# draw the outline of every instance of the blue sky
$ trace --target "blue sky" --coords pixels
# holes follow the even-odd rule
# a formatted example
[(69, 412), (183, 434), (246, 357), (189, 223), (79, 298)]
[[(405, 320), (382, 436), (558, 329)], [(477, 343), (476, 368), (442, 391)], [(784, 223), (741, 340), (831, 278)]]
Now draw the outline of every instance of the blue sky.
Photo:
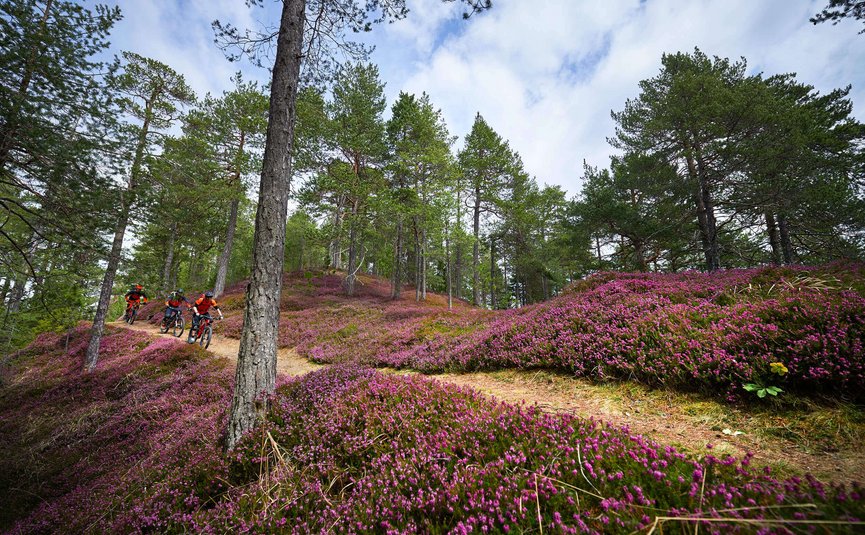
[[(463, 22), (459, 3), (442, 3), (435, 0), (407, 0), (412, 14), (404, 21), (377, 27), (365, 37), (377, 47), (370, 61), (378, 63), (390, 105), (400, 91), (429, 93), (433, 103), (441, 109), (459, 149), (477, 111), (521, 154), (528, 172), (544, 183), (561, 185), (572, 195), (579, 191), (583, 159), (592, 165), (606, 166), (613, 151), (605, 141), (615, 130), (609, 111), (622, 109), (626, 99), (638, 95), (637, 83), (658, 73), (662, 52), (692, 51), (696, 45), (707, 54), (733, 58), (746, 57), (751, 71), (768, 73), (797, 72), (798, 78), (824, 92), (851, 84), (855, 115), (865, 123), (865, 35), (858, 35), (862, 22), (845, 21), (838, 25), (812, 25), (807, 19), (823, 7), (827, 0), (495, 0), (493, 9)], [(163, 61), (184, 75), (199, 95), (209, 92), (217, 94), (231, 87), (230, 75), (242, 69), (245, 78), (266, 80), (270, 74), (247, 63), (228, 63), (214, 44), (210, 22), (216, 18), (245, 28), (278, 23), (279, 2), (266, 0), (267, 8), (247, 8), (243, 0), (101, 0), (111, 5), (120, 5), (125, 17), (116, 27), (111, 38), (115, 51), (128, 50)]]

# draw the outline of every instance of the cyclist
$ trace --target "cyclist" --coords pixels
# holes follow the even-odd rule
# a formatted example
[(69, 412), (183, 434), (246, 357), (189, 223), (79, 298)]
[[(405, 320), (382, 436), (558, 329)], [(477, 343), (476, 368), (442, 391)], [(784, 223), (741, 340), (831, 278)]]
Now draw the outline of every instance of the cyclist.
[(141, 284), (136, 284), (131, 286), (129, 291), (125, 295), (125, 299), (127, 303), (126, 313), (125, 314), (127, 318), (130, 314), (132, 309), (143, 303), (146, 304), (148, 300), (146, 293)]
[(192, 307), (193, 313), (192, 327), (189, 332), (188, 343), (193, 343), (195, 335), (197, 334), (199, 322), (205, 318), (210, 318), (209, 309), (212, 308), (219, 312), (220, 320), (224, 317), (217, 303), (214, 299), (214, 293), (211, 291), (207, 291), (198, 298)]
[(181, 313), (181, 305), (185, 302), (187, 309), (191, 306), (190, 302), (184, 295), (184, 290), (181, 288), (177, 288), (173, 293), (169, 295), (165, 304), (166, 308), (164, 314), (163, 323), (167, 322), (171, 319), (173, 319), (175, 315)]

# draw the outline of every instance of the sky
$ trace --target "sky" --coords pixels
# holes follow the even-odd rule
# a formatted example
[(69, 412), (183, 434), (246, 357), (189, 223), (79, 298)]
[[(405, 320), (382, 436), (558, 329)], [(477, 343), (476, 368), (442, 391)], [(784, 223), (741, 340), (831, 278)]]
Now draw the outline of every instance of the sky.
[[(797, 73), (797, 79), (823, 92), (850, 85), (855, 117), (865, 123), (865, 36), (862, 21), (846, 20), (836, 26), (826, 23), (814, 26), (807, 20), (826, 5), (827, 0), (493, 0), (493, 9), (463, 21), (461, 5), (430, 0), (406, 0), (411, 11), (405, 20), (378, 26), (363, 37), (376, 47), (370, 60), (378, 65), (390, 106), (401, 91), (419, 94), (425, 91), (441, 111), (452, 135), (459, 136), (454, 149), (460, 149), (477, 113), (521, 155), (527, 172), (543, 183), (562, 186), (572, 196), (579, 192), (584, 163), (605, 168), (615, 150), (606, 142), (616, 128), (609, 112), (622, 110), (626, 100), (639, 94), (638, 82), (658, 74), (662, 53), (689, 52), (697, 47), (710, 56), (747, 59), (750, 73)], [(113, 51), (129, 50), (164, 62), (183, 75), (200, 96), (208, 92), (218, 95), (232, 87), (231, 76), (240, 69), (246, 79), (269, 80), (269, 72), (246, 61), (230, 64), (214, 43), (211, 23), (215, 18), (245, 29), (278, 24), (279, 0), (265, 0), (265, 8), (248, 8), (243, 0), (98, 0), (102, 4), (119, 5), (124, 15), (111, 34)]]

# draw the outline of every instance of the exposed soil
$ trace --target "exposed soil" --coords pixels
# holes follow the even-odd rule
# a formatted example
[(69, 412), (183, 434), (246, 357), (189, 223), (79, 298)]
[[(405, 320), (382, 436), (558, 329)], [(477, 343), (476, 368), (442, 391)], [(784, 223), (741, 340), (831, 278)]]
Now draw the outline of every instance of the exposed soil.
[[(324, 367), (299, 356), (293, 348), (279, 348), (277, 354), (277, 373), (290, 376), (301, 375)], [(236, 363), (239, 350), (239, 340), (221, 336), (214, 333), (207, 351)], [(117, 327), (126, 328), (142, 331), (154, 336), (173, 337), (171, 333), (161, 334), (155, 326), (140, 321), (130, 326), (121, 321), (109, 323)], [(187, 337), (184, 333), (183, 340)]]
[[(822, 444), (814, 445), (800, 437), (790, 438), (776, 432), (788, 429), (782, 418), (758, 417), (731, 407), (689, 396), (666, 392), (653, 391), (632, 385), (607, 386), (547, 372), (502, 371), (490, 373), (446, 374), (431, 376), (440, 381), (473, 389), (508, 403), (536, 404), (545, 411), (572, 413), (585, 418), (591, 418), (617, 426), (626, 426), (633, 432), (697, 455), (712, 454), (719, 456), (726, 454), (741, 456), (748, 452), (754, 453), (754, 465), (770, 465), (780, 475), (811, 473), (820, 480), (842, 482), (865, 481), (865, 448), (860, 441), (841, 443), (830, 451)], [(291, 376), (301, 375), (324, 367), (299, 356), (294, 349), (283, 348), (278, 350), (277, 372)], [(236, 362), (239, 346), (238, 340), (214, 334), (208, 351)], [(173, 336), (160, 334), (155, 327), (143, 322), (131, 326), (115, 321), (113, 326), (130, 328), (156, 336)], [(410, 374), (415, 372), (387, 370), (391, 373)]]

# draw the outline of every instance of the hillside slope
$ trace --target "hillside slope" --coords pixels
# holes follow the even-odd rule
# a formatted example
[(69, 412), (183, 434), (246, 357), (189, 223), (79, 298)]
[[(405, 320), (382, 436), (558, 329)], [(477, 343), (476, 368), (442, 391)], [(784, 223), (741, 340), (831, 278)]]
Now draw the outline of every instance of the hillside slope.
[[(506, 369), (546, 369), (599, 381), (624, 380), (689, 392), (698, 392), (734, 401), (753, 396), (742, 385), (776, 386), (785, 392), (808, 396), (828, 395), (861, 403), (865, 398), (865, 264), (840, 264), (810, 268), (773, 267), (716, 273), (650, 274), (600, 274), (575, 284), (548, 302), (507, 311), (485, 311), (460, 302), (449, 312), (443, 297), (431, 293), (427, 302), (416, 303), (408, 296), (393, 302), (386, 281), (367, 276), (361, 278), (357, 297), (344, 297), (339, 274), (296, 273), (285, 276), (280, 323), (280, 347), (295, 348), (300, 355), (322, 363), (344, 362), (413, 369), (429, 373)], [(222, 300), (228, 314), (220, 329), (225, 336), (239, 337), (242, 324), (243, 284), (230, 288)]]
[(749, 466), (749, 458), (690, 456), (627, 431), (593, 421), (497, 403), (472, 392), (426, 378), (389, 375), (353, 365), (339, 365), (280, 383), (268, 423), (246, 439), (235, 454), (223, 458), (219, 446), (232, 381), (225, 360), (210, 357), (193, 346), (128, 330), (109, 330), (96, 372), (84, 376), (79, 368), (88, 333), (84, 325), (73, 333), (68, 352), (61, 336), (47, 334), (13, 358), (0, 395), (0, 467), (0, 528), (14, 533), (123, 532), (361, 532), (394, 530), (401, 532), (452, 532), (521, 530), (626, 532), (661, 525), (666, 532), (694, 531), (690, 516), (714, 520), (701, 525), (704, 532), (752, 531), (756, 526), (776, 530), (806, 521), (837, 532), (856, 532), (865, 518), (865, 489), (822, 484), (810, 478), (779, 480)]

